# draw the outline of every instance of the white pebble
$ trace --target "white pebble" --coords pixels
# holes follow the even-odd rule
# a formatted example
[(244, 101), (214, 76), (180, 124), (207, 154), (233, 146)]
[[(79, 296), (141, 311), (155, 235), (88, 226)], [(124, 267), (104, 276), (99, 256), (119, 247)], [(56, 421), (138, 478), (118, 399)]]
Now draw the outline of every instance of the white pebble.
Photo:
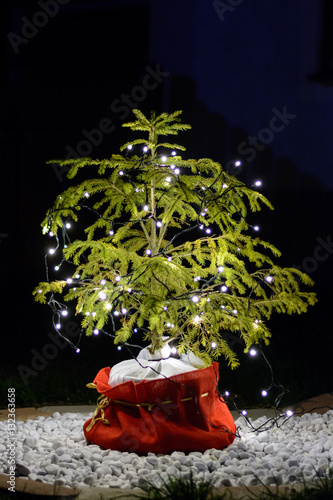
[[(17, 473), (22, 477), (54, 484), (74, 487), (95, 486), (106, 488), (132, 488), (141, 487), (148, 482), (160, 488), (170, 476), (188, 478), (193, 475), (195, 482), (204, 481), (212, 482), (216, 486), (249, 486), (261, 483), (265, 485), (292, 482), (313, 481), (318, 475), (323, 476), (333, 469), (333, 410), (323, 415), (309, 414), (291, 419), (279, 427), (269, 427), (262, 432), (253, 432), (246, 424), (245, 419), (241, 418), (235, 421), (242, 439), (236, 438), (232, 445), (223, 450), (209, 449), (203, 453), (195, 451), (190, 453), (175, 451), (168, 455), (149, 453), (145, 456), (140, 456), (135, 453), (102, 448), (94, 444), (88, 444), (85, 439), (82, 428), (87, 419), (84, 415), (67, 413), (63, 415), (57, 412), (51, 417), (16, 422), (16, 449)], [(0, 421), (0, 473), (7, 473), (8, 466), (5, 454), (10, 442), (6, 425)], [(265, 417), (252, 422), (253, 427), (265, 429)]]
[(231, 466), (228, 466), (224, 468), (223, 471), (225, 474), (236, 476), (240, 476), (241, 475), (241, 471), (240, 468)]
[(27, 463), (24, 462), (16, 459), (16, 471), (19, 477), (20, 476), (27, 476), (32, 472), (30, 468)]
[(239, 440), (238, 440), (237, 444), (237, 448), (242, 449), (240, 450), (246, 451), (247, 449), (247, 447), (245, 443), (243, 442), (245, 441)]
[(153, 465), (157, 465), (158, 463), (158, 459), (156, 457), (152, 456), (148, 456), (147, 459), (146, 459), (149, 464)]
[(36, 443), (36, 439), (35, 439), (31, 437), (26, 437), (23, 442), (23, 445), (28, 446), (26, 447), (32, 448), (34, 447)]
[(299, 462), (297, 460), (291, 459), (287, 461), (287, 465), (290, 467), (294, 467), (294, 466), (298, 468), (299, 466)]
[(274, 445), (272, 444), (268, 444), (270, 445), (265, 446), (264, 451), (266, 454), (270, 454), (274, 453)]
[(55, 450), (59, 448), (62, 448), (63, 446), (63, 442), (59, 441), (55, 441), (53, 444), (53, 449)]
[(49, 474), (51, 474), (56, 475), (59, 469), (58, 465), (54, 464), (51, 464), (45, 467), (45, 471)]
[(83, 482), (88, 485), (93, 485), (96, 480), (96, 476), (92, 474), (90, 474), (86, 477), (85, 477)]
[(112, 478), (108, 480), (108, 484), (110, 488), (121, 488), (123, 484), (124, 481), (120, 478)]

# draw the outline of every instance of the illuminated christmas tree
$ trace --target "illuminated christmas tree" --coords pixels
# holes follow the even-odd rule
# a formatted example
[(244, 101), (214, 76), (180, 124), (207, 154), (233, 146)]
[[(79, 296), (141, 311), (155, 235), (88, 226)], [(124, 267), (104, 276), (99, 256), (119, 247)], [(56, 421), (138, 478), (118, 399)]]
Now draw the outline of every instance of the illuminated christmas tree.
[[(62, 262), (70, 262), (74, 268), (68, 279), (41, 282), (34, 291), (36, 301), (49, 304), (53, 309), (55, 327), (61, 335), (61, 316), (68, 314), (67, 303), (75, 303), (76, 313), (82, 316), (82, 327), (87, 335), (108, 332), (119, 346), (126, 343), (135, 332), (142, 332), (142, 339), (149, 342), (151, 352), (161, 349), (165, 342), (175, 344), (179, 353), (191, 351), (208, 365), (222, 355), (233, 369), (239, 364), (236, 354), (227, 343), (230, 333), (240, 339), (246, 351), (261, 341), (268, 344), (271, 333), (266, 323), (273, 313), (303, 313), (316, 302), (315, 293), (301, 291), (301, 285), (312, 285), (311, 278), (295, 268), (281, 268), (274, 261), (281, 254), (276, 247), (256, 236), (257, 226), (249, 226), (247, 213), (259, 211), (263, 205), (273, 209), (272, 205), (259, 190), (261, 182), (256, 180), (251, 187), (224, 170), (220, 164), (210, 159), (183, 159), (179, 152), (186, 150), (182, 145), (161, 141), (162, 136), (175, 135), (191, 127), (180, 120), (181, 111), (146, 117), (138, 110), (133, 110), (136, 120), (123, 126), (146, 134), (146, 138), (130, 140), (120, 150), (126, 153), (112, 155), (110, 159), (97, 160), (89, 158), (69, 159), (56, 162), (63, 167), (68, 167), (68, 178), (73, 179), (84, 166), (98, 170), (97, 176), (69, 188), (57, 197), (42, 224), (44, 233), (56, 236), (61, 231), (64, 245)], [(70, 242), (67, 237), (67, 226), (73, 222), (85, 224), (85, 238)], [(59, 301), (57, 294), (63, 295), (65, 303)], [(95, 218), (88, 221), (86, 212)]]

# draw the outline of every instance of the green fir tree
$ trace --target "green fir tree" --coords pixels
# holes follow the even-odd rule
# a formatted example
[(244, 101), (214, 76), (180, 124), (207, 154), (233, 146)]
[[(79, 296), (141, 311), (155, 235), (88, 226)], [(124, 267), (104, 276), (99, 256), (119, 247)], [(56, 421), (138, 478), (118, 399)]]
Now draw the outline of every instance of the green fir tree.
[[(35, 300), (42, 303), (48, 302), (59, 315), (65, 306), (56, 299), (58, 293), (63, 295), (65, 301), (74, 301), (77, 314), (82, 316), (82, 327), (87, 335), (107, 329), (112, 332), (116, 344), (126, 343), (135, 331), (142, 331), (143, 339), (150, 342), (152, 352), (162, 347), (165, 342), (177, 339), (178, 352), (191, 351), (207, 364), (223, 355), (232, 369), (240, 364), (236, 354), (230, 347), (227, 340), (231, 333), (242, 341), (245, 351), (261, 341), (268, 344), (271, 333), (266, 323), (273, 313), (304, 313), (316, 300), (315, 293), (301, 291), (301, 286), (314, 284), (308, 276), (295, 268), (281, 268), (274, 262), (281, 252), (271, 244), (254, 236), (247, 220), (247, 212), (257, 212), (264, 205), (272, 209), (272, 205), (255, 186), (248, 186), (223, 169), (220, 164), (210, 159), (183, 159), (179, 153), (185, 147), (162, 141), (161, 136), (175, 135), (192, 127), (181, 122), (179, 111), (146, 117), (141, 111), (134, 109), (135, 121), (123, 125), (134, 131), (145, 132), (146, 138), (129, 141), (120, 149), (126, 153), (112, 155), (110, 159), (97, 160), (89, 158), (69, 159), (56, 162), (69, 168), (67, 177), (73, 179), (83, 167), (97, 168), (99, 175), (69, 188), (57, 197), (42, 224), (44, 233), (64, 231), (68, 221), (85, 222), (84, 215), (87, 211), (96, 218), (85, 226), (85, 237), (67, 244), (63, 251), (63, 260), (72, 262), (74, 269), (70, 279), (41, 282), (34, 291)], [(139, 149), (141, 154), (131, 154)]]

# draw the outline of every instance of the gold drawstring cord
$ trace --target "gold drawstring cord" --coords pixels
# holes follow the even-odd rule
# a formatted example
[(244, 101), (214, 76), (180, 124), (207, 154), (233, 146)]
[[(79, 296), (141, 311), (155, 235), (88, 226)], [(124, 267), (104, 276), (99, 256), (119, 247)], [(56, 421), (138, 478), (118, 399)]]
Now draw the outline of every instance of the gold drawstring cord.
[[(109, 405), (111, 400), (102, 394), (98, 399), (97, 402), (97, 407), (94, 412), (92, 419), (89, 425), (86, 429), (88, 431), (92, 430), (91, 429), (98, 420), (102, 420), (102, 422), (106, 425), (110, 425), (110, 422), (105, 418), (105, 414), (104, 409), (105, 408)], [(100, 410), (101, 414), (101, 417), (96, 418)], [(95, 385), (93, 384), (88, 384), (87, 387), (90, 385)]]
[[(105, 425), (110, 425), (110, 422), (105, 418), (105, 414), (104, 409), (111, 403), (120, 404), (124, 406), (133, 407), (146, 407), (148, 412), (152, 411), (152, 408), (158, 403), (152, 402), (154, 403), (132, 403), (120, 400), (114, 400), (102, 395), (97, 399), (97, 407), (93, 415), (90, 423), (86, 430), (89, 431), (98, 420), (102, 420)], [(96, 389), (98, 387), (93, 383), (89, 383), (85, 385), (88, 388)], [(193, 399), (192, 395), (191, 397), (181, 399), (180, 402), (185, 402), (189, 401)], [(161, 401), (161, 404), (172, 404), (173, 402), (171, 400)], [(203, 394), (202, 393), (201, 397), (206, 397), (209, 393), (207, 392)], [(101, 412), (101, 417), (95, 418), (100, 410)]]
[(89, 383), (85, 385), (87, 386), (85, 387), (93, 389), (97, 389), (97, 385), (93, 383)]

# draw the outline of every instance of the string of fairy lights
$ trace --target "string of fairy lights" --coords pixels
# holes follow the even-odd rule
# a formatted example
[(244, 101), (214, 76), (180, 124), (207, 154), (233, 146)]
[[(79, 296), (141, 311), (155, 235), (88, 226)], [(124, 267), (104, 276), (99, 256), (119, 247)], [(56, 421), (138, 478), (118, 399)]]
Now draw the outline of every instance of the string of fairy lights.
[[(172, 260), (172, 250), (168, 250), (176, 239), (191, 231), (202, 230), (208, 235), (212, 235), (212, 228), (207, 226), (203, 220), (207, 214), (207, 194), (219, 179), (215, 178), (209, 187), (202, 189), (201, 202), (198, 213), (198, 219), (196, 224), (179, 231), (173, 236), (166, 246), (154, 255), (149, 247), (145, 251), (146, 255), (152, 258), (161, 255), (165, 256), (168, 261)], [(275, 383), (272, 368), (262, 350), (260, 345), (249, 349), (249, 355), (254, 357), (260, 354), (268, 367), (271, 377), (271, 383), (260, 393), (264, 399), (273, 388), (278, 389), (279, 393), (274, 402), (275, 417), (253, 430), (262, 431), (279, 424), (281, 420), (285, 421), (294, 414), (291, 410), (281, 413), (278, 408), (285, 393), (283, 386)], [(198, 283), (198, 289), (186, 292), (175, 300), (187, 298), (194, 303), (199, 303), (201, 295), (219, 292), (224, 293), (228, 292), (228, 288), (223, 277), (224, 266), (218, 266), (216, 274), (206, 280), (199, 276), (195, 277), (194, 281)], [(57, 333), (78, 353), (80, 352), (80, 343), (85, 329), (82, 327), (75, 343), (62, 332), (62, 325), (70, 313), (67, 305), (56, 300), (55, 293), (51, 292), (48, 304), (52, 311), (52, 322)], [(124, 276), (115, 274), (115, 281), (118, 283), (126, 277), (126, 288), (120, 289), (118, 297), (112, 303), (106, 303), (106, 307), (109, 311), (109, 317), (113, 332), (117, 332), (115, 320), (121, 315), (126, 316), (131, 313), (119, 304), (123, 294), (135, 292), (135, 282), (139, 277), (132, 279), (132, 272)], [(147, 190), (144, 188), (147, 198), (141, 210), (146, 214), (143, 218), (125, 222), (145, 223), (150, 217), (154, 220), (157, 228), (162, 229), (164, 224), (156, 216), (159, 199), (157, 202), (154, 213), (150, 213)], [(49, 270), (49, 257), (56, 256), (61, 246), (59, 235), (49, 232), (49, 236), (55, 238), (56, 243), (55, 247), (49, 249), (45, 257), (46, 282), (50, 283)], [(62, 245), (65, 250), (71, 242), (68, 232), (71, 228), (71, 222), (66, 220), (61, 227), (61, 235)], [(172, 172), (166, 178), (166, 182), (172, 187), (172, 181), (178, 182), (182, 171), (171, 163), (169, 167)], [(131, 349), (141, 349), (143, 347), (126, 341), (116, 347), (120, 350), (124, 346), (132, 357), (144, 368)], [(87, 281), (88, 277), (83, 281), (78, 273), (72, 277), (66, 279), (67, 285), (74, 288)], [(78, 207), (91, 211), (95, 216), (106, 220), (98, 211), (86, 204), (79, 203)], [(62, 253), (61, 260), (54, 267), (54, 271), (58, 272), (65, 262), (74, 265), (72, 261), (67, 260)], [(109, 220), (110, 225), (109, 236), (114, 237), (116, 230), (116, 225), (125, 223)], [(249, 426), (253, 427), (251, 421), (247, 416), (246, 410), (239, 410), (234, 402), (233, 403), (236, 411), (245, 418)], [(102, 327), (99, 331), (96, 327), (92, 334), (97, 335), (101, 333), (115, 339), (114, 334), (107, 331)], [(102, 287), (106, 284), (104, 279), (100, 281), (101, 288), (99, 295), (100, 300), (107, 300), (107, 295)], [(261, 281), (269, 286), (274, 280), (273, 276), (268, 275)], [(142, 157), (137, 161), (140, 165), (144, 160), (148, 149), (146, 145), (142, 151)], [(222, 402), (228, 401), (230, 394), (226, 390), (223, 395), (219, 394)], [(232, 310), (223, 305), (221, 307), (229, 314), (237, 315), (237, 310)], [(162, 163), (157, 165), (161, 167), (168, 160), (167, 156), (161, 154), (160, 159)], [(132, 182), (128, 173), (120, 169), (119, 176), (125, 176)], [(258, 187), (262, 185), (261, 181), (257, 179), (250, 187)], [(196, 395), (186, 388), (194, 398), (196, 411), (198, 412)], [(177, 349), (174, 344), (170, 356), (177, 356)], [(248, 224), (255, 232), (261, 229), (256, 225), (252, 226)], [(235, 188), (224, 185), (226, 193)], [(144, 330), (144, 328), (133, 328), (134, 333)], [(202, 311), (193, 320), (199, 322)], [(132, 151), (132, 145), (128, 145), (127, 154)], [(250, 297), (254, 290), (251, 290), (248, 300), (248, 307), (250, 307)], [(85, 199), (89, 199), (90, 195), (87, 191), (84, 195)], [(216, 348), (216, 343), (212, 342), (211, 349)], [(167, 328), (173, 328), (174, 324), (167, 324)], [(172, 151), (170, 156), (175, 156), (176, 152)], [(235, 162), (235, 166), (239, 166), (241, 162)], [(136, 187), (134, 191), (138, 192), (140, 188)], [(157, 372), (161, 376), (167, 378), (161, 373)], [(93, 310), (92, 317), (96, 314)], [(148, 366), (154, 371), (154, 367)], [(258, 323), (261, 320), (254, 320)], [(162, 283), (166, 288), (166, 284)]]

